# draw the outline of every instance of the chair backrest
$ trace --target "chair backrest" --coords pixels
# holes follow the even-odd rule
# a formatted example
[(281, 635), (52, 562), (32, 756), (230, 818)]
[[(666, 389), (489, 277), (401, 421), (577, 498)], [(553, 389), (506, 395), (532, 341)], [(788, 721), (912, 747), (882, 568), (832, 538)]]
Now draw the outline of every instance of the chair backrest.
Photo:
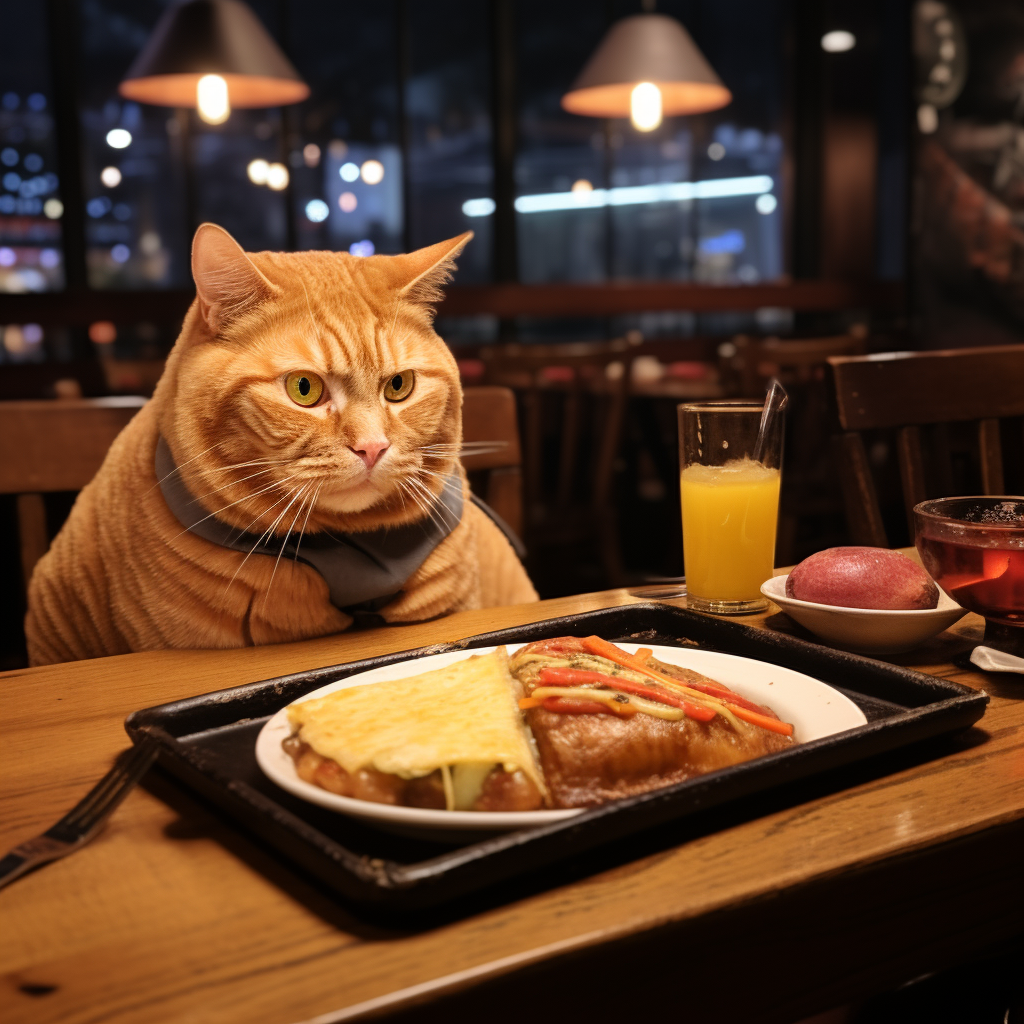
[(632, 364), (637, 350), (636, 344), (624, 338), (612, 342), (557, 345), (514, 345), (489, 347), (481, 350), (487, 382), (515, 388), (523, 393), (525, 422), (526, 455), (525, 461), (527, 501), (532, 510), (541, 504), (543, 449), (542, 394), (554, 392), (564, 394), (565, 400), (560, 436), (557, 502), (566, 505), (572, 495), (583, 423), (584, 410), (581, 399), (585, 392), (607, 396), (610, 402), (601, 423), (592, 474), (590, 501), (597, 508), (605, 507), (610, 497), (614, 461), (620, 444), (630, 389)]
[(463, 446), (462, 463), (472, 478), (484, 471), (487, 475), (481, 496), (518, 536), (523, 537), (522, 462), (514, 392), (505, 387), (481, 386), (465, 388), (463, 402)]
[(80, 490), (92, 479), (116, 436), (146, 401), (142, 397), (0, 402), (0, 494), (17, 494), (18, 529), (23, 576), (26, 586), (34, 566), (49, 546), (43, 493)]
[(830, 357), (863, 355), (866, 351), (866, 331), (856, 330), (849, 334), (832, 337), (805, 339), (755, 338), (741, 335), (719, 347), (726, 375), (731, 376), (734, 388), (743, 396), (762, 396), (769, 378), (778, 377), (786, 384), (812, 380), (816, 373), (820, 380)]
[[(844, 495), (851, 532), (858, 543), (888, 545), (861, 430), (894, 430), (904, 503), (912, 539), (914, 534), (913, 506), (928, 497), (922, 427), (956, 423), (972, 423), (976, 434), (982, 492), (991, 495), (1005, 492), (999, 420), (1003, 418), (1024, 416), (1024, 345), (927, 352), (893, 352), (854, 358), (830, 358), (839, 420), (844, 432), (841, 443)], [(948, 440), (940, 433), (927, 452), (932, 462), (949, 465)]]

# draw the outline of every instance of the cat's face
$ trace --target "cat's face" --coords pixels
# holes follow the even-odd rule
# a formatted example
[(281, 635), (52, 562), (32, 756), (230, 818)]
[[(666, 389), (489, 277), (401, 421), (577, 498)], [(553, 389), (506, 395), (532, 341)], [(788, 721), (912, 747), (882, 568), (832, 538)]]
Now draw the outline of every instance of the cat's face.
[(421, 518), (456, 460), (461, 436), (461, 391), (454, 357), (432, 328), (426, 301), (468, 236), (405, 256), (360, 258), (338, 253), (244, 254), (226, 233), (207, 225), (197, 234), (193, 262), (199, 295), (198, 316), (190, 316), (178, 345), (173, 449), (187, 484), (209, 510), (240, 528), (282, 535), (289, 530), (371, 529)]

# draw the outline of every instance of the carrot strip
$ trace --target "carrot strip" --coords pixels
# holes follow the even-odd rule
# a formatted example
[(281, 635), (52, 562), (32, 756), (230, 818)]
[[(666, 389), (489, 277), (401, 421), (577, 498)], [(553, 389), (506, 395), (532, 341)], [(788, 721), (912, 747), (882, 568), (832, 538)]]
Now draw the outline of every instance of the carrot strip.
[(728, 704), (729, 709), (739, 718), (753, 724), (758, 725), (768, 730), (787, 736), (792, 736), (794, 730), (792, 725), (749, 710), (736, 705)]
[[(636, 661), (635, 657), (622, 650), (615, 645), (597, 636), (583, 638), (583, 645), (589, 652), (605, 658), (624, 667), (633, 669), (661, 682), (677, 686), (689, 685)], [(760, 712), (733, 703), (739, 696), (729, 692), (727, 697), (724, 693), (720, 697), (737, 717), (748, 722), (784, 735), (793, 735), (793, 725), (769, 717)]]
[(635, 653), (633, 657), (643, 662), (645, 662), (653, 656), (653, 650), (648, 648), (640, 648)]
[(527, 697), (519, 700), (518, 705), (521, 710), (527, 710), (536, 707), (543, 705), (543, 699), (531, 697)]

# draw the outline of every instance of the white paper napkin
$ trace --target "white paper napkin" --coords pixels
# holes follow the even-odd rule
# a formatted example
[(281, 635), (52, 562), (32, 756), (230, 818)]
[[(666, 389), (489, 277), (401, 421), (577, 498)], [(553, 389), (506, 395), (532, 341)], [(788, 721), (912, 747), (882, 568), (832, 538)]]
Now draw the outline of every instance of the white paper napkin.
[(1005, 652), (982, 646), (974, 648), (970, 658), (971, 663), (984, 671), (994, 671), (1024, 674), (1024, 658), (1018, 657)]

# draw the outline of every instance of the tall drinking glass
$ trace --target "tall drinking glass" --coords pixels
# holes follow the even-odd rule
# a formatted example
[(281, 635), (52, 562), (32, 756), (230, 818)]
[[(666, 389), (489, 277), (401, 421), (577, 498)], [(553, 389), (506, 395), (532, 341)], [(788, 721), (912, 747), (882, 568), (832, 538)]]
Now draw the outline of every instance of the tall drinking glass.
[(773, 574), (781, 473), (784, 416), (781, 411), (770, 425), (759, 462), (753, 459), (763, 406), (746, 402), (683, 404), (678, 407), (680, 442), (680, 479), (684, 559), (689, 608), (721, 614), (743, 614), (762, 610), (768, 606), (759, 586)]

